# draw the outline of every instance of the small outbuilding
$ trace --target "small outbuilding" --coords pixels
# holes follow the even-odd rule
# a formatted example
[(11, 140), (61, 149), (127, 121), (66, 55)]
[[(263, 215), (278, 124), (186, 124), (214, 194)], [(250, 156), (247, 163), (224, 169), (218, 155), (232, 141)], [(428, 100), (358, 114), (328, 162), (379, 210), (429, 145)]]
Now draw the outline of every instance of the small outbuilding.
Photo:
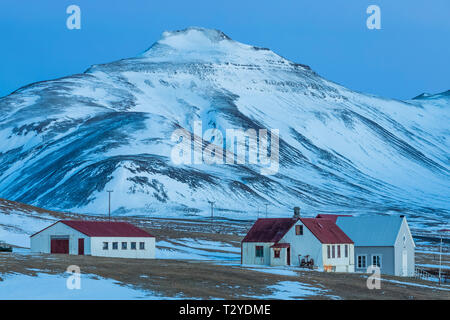
[(31, 252), (62, 254), (85, 255), (109, 257), (150, 259), (155, 257), (155, 237), (143, 230), (127, 222), (95, 221), (61, 220), (36, 233), (31, 236)]
[(272, 218), (258, 219), (241, 242), (241, 264), (278, 266), (289, 265), (322, 268), (327, 271), (346, 272), (354, 272), (354, 243), (334, 222), (327, 219), (311, 218), (301, 218), (297, 207), (293, 218)]

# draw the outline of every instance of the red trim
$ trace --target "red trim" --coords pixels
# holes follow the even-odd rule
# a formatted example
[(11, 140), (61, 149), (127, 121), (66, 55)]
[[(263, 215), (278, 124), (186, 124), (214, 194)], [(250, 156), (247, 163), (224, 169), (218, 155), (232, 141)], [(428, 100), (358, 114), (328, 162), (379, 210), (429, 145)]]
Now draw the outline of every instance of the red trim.
[(51, 227), (60, 222), (62, 221), (58, 221), (41, 230), (37, 232), (30, 236), (30, 238), (38, 234)]

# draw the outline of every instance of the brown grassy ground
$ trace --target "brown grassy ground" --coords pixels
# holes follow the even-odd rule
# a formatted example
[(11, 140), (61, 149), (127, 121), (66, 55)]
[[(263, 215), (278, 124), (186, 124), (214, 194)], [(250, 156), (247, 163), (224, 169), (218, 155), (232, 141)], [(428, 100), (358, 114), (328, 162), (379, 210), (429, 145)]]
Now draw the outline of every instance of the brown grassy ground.
[[(218, 265), (210, 261), (164, 260), (159, 259), (151, 260), (123, 259), (83, 256), (55, 255), (24, 255), (12, 253), (1, 253), (0, 258), (0, 274), (16, 272), (35, 276), (37, 270), (52, 274), (63, 274), (69, 265), (78, 265), (83, 273), (96, 275), (106, 278), (110, 278), (135, 287), (154, 291), (159, 293), (163, 296), (207, 299), (212, 298), (235, 299), (249, 298), (271, 294), (267, 287), (282, 281), (298, 281), (328, 290), (322, 294), (307, 297), (311, 299), (329, 299), (335, 296), (346, 299), (450, 299), (450, 286), (446, 291), (435, 289), (392, 283), (383, 281), (380, 290), (367, 290), (365, 277), (360, 274), (347, 274), (327, 273), (311, 271), (298, 271), (296, 276), (288, 276), (272, 274), (255, 271), (235, 265)], [(422, 284), (430, 286), (429, 282), (411, 279), (383, 276), (383, 279), (388, 279), (411, 283)]]
[[(69, 265), (79, 265), (83, 273), (114, 279), (124, 284), (157, 292), (163, 296), (207, 299), (211, 298), (236, 299), (244, 299), (268, 295), (272, 292), (267, 287), (283, 281), (297, 281), (324, 289), (323, 293), (308, 297), (312, 299), (329, 299), (335, 297), (347, 299), (450, 299), (450, 286), (445, 290), (410, 285), (415, 284), (436, 287), (435, 283), (416, 279), (382, 276), (383, 280), (390, 280), (410, 283), (408, 285), (383, 281), (380, 290), (368, 290), (366, 284), (366, 276), (361, 274), (326, 273), (321, 272), (296, 270), (297, 276), (278, 275), (256, 271), (231, 263), (224, 262), (220, 264), (216, 261), (174, 260), (164, 260), (160, 259), (150, 260), (123, 259), (83, 256), (0, 253), (0, 274), (17, 273), (36, 275), (35, 271), (54, 274), (63, 274)], [(252, 225), (252, 221), (244, 221), (197, 219), (146, 218), (136, 217), (126, 217), (119, 220), (132, 222), (156, 236), (158, 241), (179, 242), (185, 238), (190, 239), (216, 241), (229, 244), (239, 248), (241, 239)], [(0, 199), (0, 207), (3, 211), (20, 209), (24, 214), (43, 213), (61, 219), (104, 219), (104, 217), (78, 215), (49, 211)], [(438, 256), (434, 253), (416, 253), (417, 264), (437, 264)], [(436, 252), (436, 246), (419, 246), (419, 250)], [(450, 265), (450, 256), (443, 256), (443, 265)], [(202, 250), (220, 252), (219, 249)]]

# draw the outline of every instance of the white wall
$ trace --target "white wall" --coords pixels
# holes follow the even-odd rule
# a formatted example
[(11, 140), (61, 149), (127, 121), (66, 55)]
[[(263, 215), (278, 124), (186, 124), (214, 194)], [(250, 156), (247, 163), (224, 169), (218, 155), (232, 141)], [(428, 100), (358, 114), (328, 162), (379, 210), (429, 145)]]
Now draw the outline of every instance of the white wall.
[(78, 254), (78, 239), (83, 238), (85, 247), (84, 252), (85, 256), (91, 254), (90, 249), (90, 238), (84, 234), (60, 222), (59, 222), (35, 235), (30, 238), (31, 252), (50, 253), (51, 249), (51, 236), (67, 236), (69, 239), (69, 254)]
[[(249, 265), (270, 265), (270, 255), (271, 255), (270, 251), (274, 251), (270, 248), (274, 243), (272, 242), (268, 243), (260, 242), (242, 242), (242, 264)], [(256, 246), (263, 246), (264, 257), (256, 257)]]
[[(127, 258), (132, 258), (151, 259), (155, 257), (155, 237), (91, 237), (91, 254), (94, 256), (112, 257)], [(145, 243), (145, 249), (141, 250), (139, 246), (140, 241)], [(108, 242), (108, 250), (103, 250), (103, 242)], [(127, 249), (125, 250), (122, 249), (122, 242), (127, 242)], [(131, 250), (131, 242), (136, 242), (136, 249)], [(118, 242), (118, 249), (113, 249), (113, 242)]]
[[(394, 261), (395, 275), (400, 276), (407, 276), (409, 277), (414, 276), (415, 268), (415, 244), (410, 231), (406, 218), (403, 218), (399, 233), (398, 233), (394, 248)], [(407, 260), (406, 269), (406, 274), (403, 274), (403, 251), (406, 251)]]
[[(354, 251), (354, 244), (322, 244), (323, 262), (323, 266), (329, 265), (334, 267), (336, 272), (355, 272)], [(332, 247), (335, 246), (335, 258), (332, 258)], [(339, 259), (337, 256), (338, 246), (340, 246), (340, 252), (341, 256)], [(345, 245), (349, 246), (348, 247), (348, 254), (345, 258)], [(330, 258), (328, 258), (328, 246), (330, 246)]]
[[(84, 254), (86, 255), (111, 257), (134, 258), (155, 258), (155, 237), (90, 237), (60, 222), (59, 222), (30, 238), (31, 252), (47, 253), (51, 253), (51, 236), (68, 237), (69, 239), (69, 254), (78, 255), (78, 239), (83, 238), (84, 240)], [(127, 250), (121, 250), (121, 242), (127, 242)], [(112, 242), (118, 242), (118, 249), (113, 251), (112, 247)], [(139, 249), (139, 242), (145, 242), (145, 250)], [(108, 242), (108, 250), (103, 250), (103, 242)], [(136, 242), (136, 250), (131, 250), (131, 242)]]
[[(290, 261), (292, 265), (299, 266), (299, 259), (298, 257), (300, 253), (303, 259), (305, 255), (309, 255), (314, 261), (315, 265), (322, 266), (322, 244), (300, 220), (295, 223), (295, 224), (283, 237), (279, 242), (282, 243), (289, 243), (291, 248), (290, 251), (291, 257)], [(295, 235), (295, 225), (303, 225), (303, 235)]]
[(275, 250), (272, 248), (270, 248), (270, 265), (273, 266), (283, 266), (287, 265), (287, 248), (279, 248), (280, 250), (280, 256), (279, 258), (275, 258), (274, 253), (275, 255)]

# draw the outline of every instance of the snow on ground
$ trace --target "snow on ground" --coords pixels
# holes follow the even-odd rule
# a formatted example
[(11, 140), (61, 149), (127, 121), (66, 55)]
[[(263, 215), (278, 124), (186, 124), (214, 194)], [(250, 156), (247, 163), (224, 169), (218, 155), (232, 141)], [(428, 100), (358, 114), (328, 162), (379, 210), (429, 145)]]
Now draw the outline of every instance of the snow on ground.
[(450, 270), (450, 266), (449, 265), (445, 265), (439, 266), (438, 264), (416, 264), (416, 266), (421, 267), (430, 268), (434, 268), (438, 269), (440, 266), (441, 268), (442, 269)]
[(135, 289), (129, 286), (124, 285), (114, 280), (102, 278), (94, 275), (81, 275), (81, 289), (67, 289), (67, 282), (69, 275), (57, 275), (42, 273), (38, 273), (37, 276), (33, 276), (14, 273), (16, 274), (0, 274), (3, 281), (0, 281), (0, 300), (11, 300), (15, 299), (26, 300), (40, 299), (45, 300), (80, 300), (84, 299), (107, 300), (114, 300), (119, 299), (123, 300), (138, 299), (147, 299), (151, 300), (168, 299), (177, 299), (177, 297), (164, 297), (150, 291)]
[(30, 247), (30, 235), (48, 226), (56, 221), (56, 219), (42, 214), (36, 213), (27, 214), (19, 212), (12, 212), (8, 213), (0, 212), (0, 240), (13, 245), (24, 247)]
[[(259, 296), (251, 296), (251, 298), (266, 299), (300, 299), (307, 298), (311, 296), (322, 295), (326, 294), (327, 290), (310, 285), (299, 282), (293, 281), (281, 281), (276, 284), (266, 287), (273, 292), (267, 295)], [(333, 299), (338, 299), (340, 297), (332, 296)]]
[(433, 289), (446, 291), (450, 291), (450, 287), (445, 287), (441, 286), (441, 287), (432, 286), (416, 283), (406, 282), (395, 280), (386, 279), (382, 279), (382, 281), (405, 285), (410, 286), (420, 287)]
[[(273, 274), (288, 276), (298, 276), (298, 274), (293, 268), (289, 267), (282, 267), (284, 266), (278, 267), (270, 267), (251, 265), (242, 265), (242, 267), (255, 271)], [(296, 270), (300, 270), (297, 266)]]
[[(429, 254), (438, 255), (440, 254), (439, 251), (435, 251), (421, 250), (415, 250), (415, 253), (420, 253)], [(450, 254), (450, 252), (441, 252), (442, 256), (449, 256)]]
[[(161, 259), (179, 259), (202, 260), (219, 260), (223, 261), (240, 260), (240, 248), (234, 247), (232, 245), (220, 242), (201, 240), (197, 240), (186, 238), (168, 241), (158, 241), (156, 245), (156, 258)], [(220, 253), (216, 250), (225, 251)]]

